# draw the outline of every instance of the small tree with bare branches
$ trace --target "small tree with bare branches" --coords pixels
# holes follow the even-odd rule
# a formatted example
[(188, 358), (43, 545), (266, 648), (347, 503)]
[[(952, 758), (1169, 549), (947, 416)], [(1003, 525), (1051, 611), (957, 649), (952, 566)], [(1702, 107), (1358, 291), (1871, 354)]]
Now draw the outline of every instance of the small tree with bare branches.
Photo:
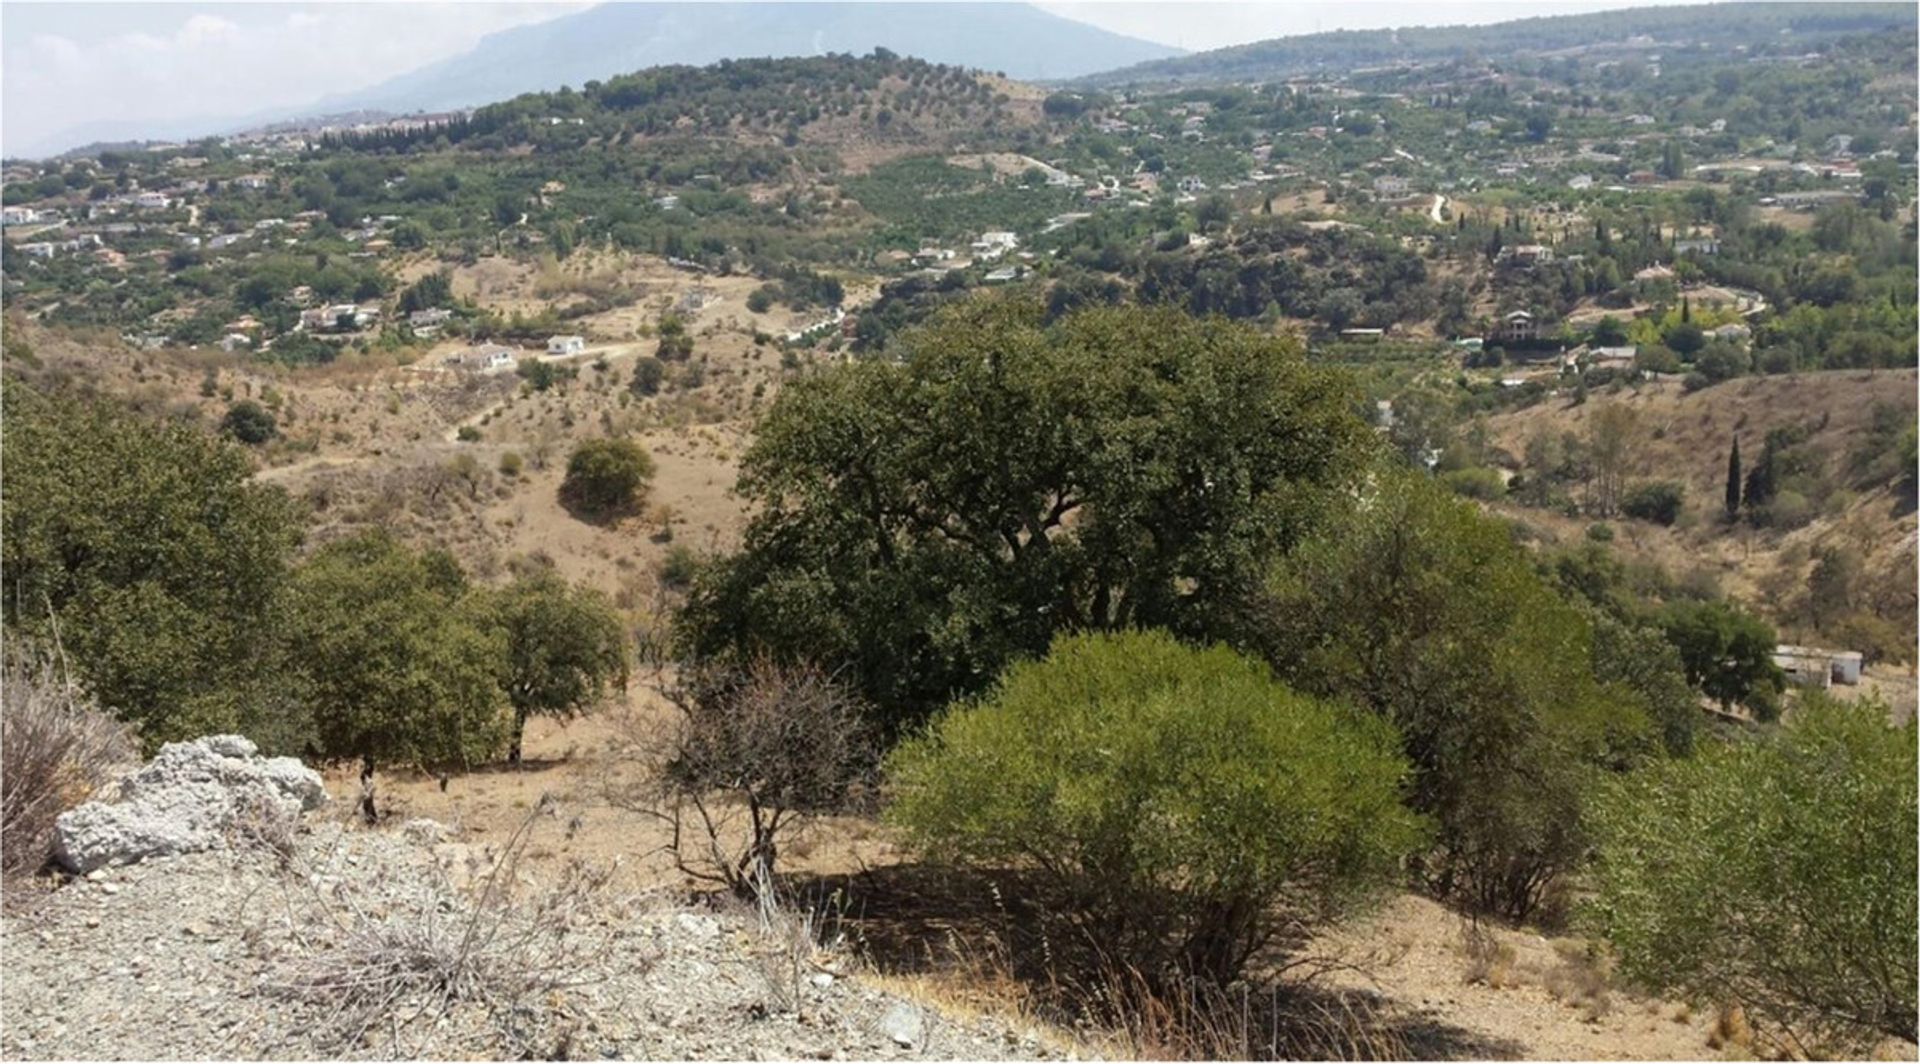
[(672, 833), (668, 847), (679, 870), (698, 880), (719, 884), (743, 898), (754, 898), (771, 886), (782, 840), (796, 834), (811, 815), (848, 809), (876, 767), (877, 749), (862, 703), (846, 686), (815, 664), (785, 665), (763, 657), (744, 666), (708, 664), (684, 667), (677, 681), (660, 688), (679, 716), (662, 741), (657, 727), (629, 728), (622, 762), (640, 767), (639, 777), (616, 780), (609, 796), (617, 805), (665, 821)]

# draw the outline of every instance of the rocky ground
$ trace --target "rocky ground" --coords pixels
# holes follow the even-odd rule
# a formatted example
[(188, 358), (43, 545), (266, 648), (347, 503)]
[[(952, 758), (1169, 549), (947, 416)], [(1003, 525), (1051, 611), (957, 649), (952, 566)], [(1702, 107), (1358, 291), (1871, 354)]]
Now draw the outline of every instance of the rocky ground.
[(976, 1017), (959, 1019), (867, 986), (834, 944), (786, 915), (692, 907), (669, 893), (610, 896), (606, 878), (587, 869), (543, 885), (518, 881), (514, 850), (445, 841), (433, 826), (417, 822), (405, 831), (366, 831), (330, 823), (302, 829), (281, 852), (247, 843), (96, 871), (53, 890), (0, 924), (5, 987), (0, 1053), (7, 1058), (151, 1059), (380, 1057), (830, 1059), (860, 1058), (1043, 1059), (1055, 1054), (1039, 1033)]
[(1043, 1058), (1056, 1054), (1042, 1030), (970, 1013), (963, 1017), (878, 989), (857, 967), (842, 935), (796, 910), (693, 898), (685, 889), (634, 886), (611, 862), (583, 856), (550, 859), (585, 823), (544, 793), (504, 833), (475, 838), (423, 817), (364, 828), (338, 800), (328, 804), (321, 777), (290, 758), (265, 758), (238, 735), (172, 744), (55, 823), (53, 857), (69, 876), (8, 885), (9, 906), (0, 926), (0, 1055), (8, 1059), (314, 1059), (318, 1058), (649, 1059)]

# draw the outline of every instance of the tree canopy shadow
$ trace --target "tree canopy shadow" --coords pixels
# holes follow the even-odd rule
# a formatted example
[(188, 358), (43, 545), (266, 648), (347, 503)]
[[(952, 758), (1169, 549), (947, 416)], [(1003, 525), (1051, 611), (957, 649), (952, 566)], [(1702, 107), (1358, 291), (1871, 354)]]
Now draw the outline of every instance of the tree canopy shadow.
[(1059, 920), (1047, 920), (1045, 894), (1033, 877), (1011, 870), (983, 871), (905, 862), (843, 874), (788, 873), (779, 882), (783, 896), (814, 913), (816, 925), (843, 935), (874, 968), (891, 975), (941, 975), (1014, 980), (1043, 1017), (1063, 1028), (1085, 1024), (1120, 1032), (1149, 1057), (1284, 1059), (1516, 1059), (1527, 1054), (1521, 1043), (1462, 1028), (1431, 1008), (1408, 1005), (1369, 989), (1340, 987), (1294, 973), (1316, 969), (1311, 962), (1293, 968), (1285, 962), (1300, 942), (1283, 943), (1242, 982), (1224, 990), (1198, 993), (1189, 988), (1132, 1001), (1133, 993), (1089, 967), (1089, 953), (1062, 939)]

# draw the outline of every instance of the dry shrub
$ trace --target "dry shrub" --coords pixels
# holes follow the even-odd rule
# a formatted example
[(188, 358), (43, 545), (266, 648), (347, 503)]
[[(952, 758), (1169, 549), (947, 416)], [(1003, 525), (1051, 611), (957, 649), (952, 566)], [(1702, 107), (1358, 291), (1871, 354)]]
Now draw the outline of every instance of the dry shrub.
[(1597, 945), (1573, 939), (1559, 939), (1552, 944), (1561, 962), (1546, 974), (1543, 985), (1556, 999), (1581, 1009), (1585, 1019), (1591, 1022), (1607, 1014), (1612, 1008), (1611, 992), (1613, 965), (1610, 957)]
[(1467, 921), (1463, 928), (1463, 950), (1467, 959), (1465, 978), (1466, 983), (1485, 985), (1493, 989), (1503, 989), (1516, 985), (1515, 973), (1516, 951), (1510, 944), (1501, 941), (1495, 932), (1479, 921)]
[(795, 1014), (801, 1011), (807, 985), (816, 974), (823, 973), (838, 978), (850, 964), (845, 934), (838, 929), (842, 913), (831, 907), (795, 905), (781, 893), (764, 868), (757, 873), (764, 878), (754, 885), (754, 897), (747, 904), (760, 933), (751, 948), (751, 960), (767, 991), (766, 1009), (773, 1014)]
[(678, 682), (661, 690), (680, 716), (664, 733), (653, 723), (630, 719), (615, 744), (617, 775), (608, 782), (607, 797), (613, 805), (663, 821), (672, 831), (667, 848), (682, 874), (725, 887), (741, 898), (756, 899), (773, 880), (780, 848), (816, 814), (843, 811), (857, 805), (876, 766), (877, 748), (861, 702), (849, 689), (815, 664), (784, 665), (762, 657), (745, 666), (715, 665), (685, 667)]
[(1743, 1007), (1736, 1005), (1722, 1006), (1718, 1011), (1713, 1025), (1709, 1032), (1707, 1041), (1708, 1047), (1717, 1050), (1731, 1049), (1751, 1052), (1754, 1042), (1754, 1033)]
[(229, 830), (233, 840), (241, 845), (266, 851), (275, 857), (283, 869), (290, 868), (297, 853), (296, 839), (301, 825), (301, 813), (263, 795), (256, 797), (252, 803), (237, 810), (235, 819)]
[[(456, 1008), (474, 1008), (494, 1020), (511, 1056), (536, 1059), (548, 1053), (531, 1040), (566, 989), (604, 980), (609, 973), (613, 944), (610, 929), (622, 922), (604, 892), (612, 870), (572, 863), (557, 878), (520, 897), (515, 892), (536, 822), (551, 817), (556, 806), (545, 795), (488, 864), (480, 857), (469, 858), (464, 889), (437, 863), (417, 881), (385, 861), (341, 877), (295, 860), (288, 877), (285, 916), (293, 945), (266, 986), (273, 994), (326, 1006), (329, 1011), (317, 1030), (318, 1044), (340, 1055), (371, 1043), (379, 1055), (402, 1059), (424, 1056), (436, 1031)], [(548, 1037), (565, 1039), (565, 1031), (548, 1031)]]
[(5, 652), (0, 697), (0, 874), (10, 880), (40, 871), (49, 859), (57, 816), (88, 799), (98, 789), (111, 781), (117, 769), (137, 759), (137, 745), (128, 726), (104, 713), (78, 691), (53, 658), (16, 646)]

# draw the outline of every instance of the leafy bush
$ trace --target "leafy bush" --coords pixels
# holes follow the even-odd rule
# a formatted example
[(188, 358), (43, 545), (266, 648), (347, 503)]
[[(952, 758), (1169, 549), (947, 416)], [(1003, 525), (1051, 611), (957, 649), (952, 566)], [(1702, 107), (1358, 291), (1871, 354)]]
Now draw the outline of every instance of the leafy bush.
[(1679, 653), (1658, 627), (1633, 624), (1617, 619), (1605, 609), (1595, 608), (1589, 614), (1593, 629), (1593, 672), (1599, 682), (1623, 685), (1640, 699), (1661, 736), (1669, 755), (1684, 756), (1691, 752), (1702, 716), (1694, 690), (1688, 685)]
[(661, 361), (685, 361), (690, 358), (694, 347), (693, 336), (687, 331), (685, 322), (677, 315), (669, 314), (662, 318), (659, 326), (655, 357)]
[(538, 358), (527, 358), (519, 361), (515, 373), (526, 381), (534, 391), (544, 392), (550, 389), (556, 384), (575, 379), (579, 373), (575, 367), (561, 365)]
[(1431, 889), (1480, 909), (1520, 919), (1534, 912), (1586, 853), (1581, 814), (1589, 769), (1631, 763), (1654, 752), (1656, 739), (1643, 704), (1629, 687), (1598, 683), (1593, 673), (1593, 636), (1586, 618), (1544, 583), (1505, 526), (1417, 473), (1383, 473), (1354, 512), (1328, 526), (1275, 569), (1260, 638), (1275, 670), (1298, 690), (1363, 706), (1397, 725), (1415, 769), (1411, 806), (1438, 821), (1437, 845), (1421, 865)]
[(1507, 486), (1498, 471), (1489, 468), (1477, 467), (1450, 471), (1440, 475), (1440, 480), (1455, 493), (1470, 498), (1486, 501), (1496, 500), (1506, 496)]
[(57, 636), (78, 680), (103, 704), (137, 726), (148, 745), (221, 731), (243, 731), (269, 749), (277, 746), (273, 717), (280, 707), (269, 617), (300, 529), (285, 492), (253, 482), (251, 462), (241, 450), (189, 425), (152, 423), (103, 400), (77, 401), (38, 394), (22, 383), (9, 381), (5, 397), (5, 506), (0, 511), (0, 603), (10, 635)]
[(482, 431), (477, 426), (469, 425), (461, 425), (456, 431), (456, 439), (460, 442), (479, 442), (483, 437)]
[(657, 394), (665, 377), (665, 364), (658, 358), (651, 356), (640, 356), (636, 361), (630, 387), (633, 393), (644, 396), (651, 396)]
[(1668, 374), (1680, 372), (1683, 367), (1678, 357), (1672, 350), (1660, 345), (1649, 345), (1640, 348), (1635, 357), (1635, 368), (1645, 372)]
[(691, 585), (698, 570), (699, 558), (692, 549), (683, 544), (676, 544), (668, 549), (661, 563), (659, 577), (662, 585), (675, 590), (683, 590)]
[(607, 518), (630, 512), (638, 505), (656, 469), (651, 457), (637, 442), (624, 439), (594, 439), (579, 444), (570, 455), (560, 492), (562, 501), (571, 509), (593, 518)]
[(1685, 489), (1681, 483), (1672, 480), (1640, 483), (1627, 491), (1621, 503), (1622, 512), (1627, 516), (1669, 526), (1677, 520), (1684, 505)]
[(114, 771), (137, 757), (138, 747), (131, 729), (87, 701), (56, 669), (50, 658), (36, 658), (17, 645), (6, 650), (0, 685), (0, 876), (9, 881), (41, 870), (50, 858), (55, 819), (111, 780)]
[(1805, 495), (1795, 490), (1783, 489), (1755, 513), (1756, 523), (1763, 527), (1789, 531), (1803, 527), (1810, 522), (1815, 514), (1815, 508)]
[(1815, 694), (1776, 732), (1754, 741), (1716, 745), (1693, 759), (1663, 762), (1618, 780), (1595, 805), (1600, 851), (1593, 921), (1618, 950), (1622, 973), (1660, 990), (1679, 990), (1704, 1001), (1739, 1002), (1796, 1053), (1856, 1055), (1882, 1035), (1916, 1038), (1916, 734), (1913, 725), (1889, 728), (1883, 703), (1843, 703)]
[(1156, 979), (1179, 974), (1225, 984), (1288, 919), (1323, 919), (1392, 881), (1400, 859), (1419, 838), (1419, 823), (1398, 800), (1409, 770), (1390, 725), (1288, 691), (1258, 663), (1222, 647), (1191, 650), (1162, 632), (1062, 636), (1043, 661), (1015, 664), (979, 702), (957, 704), (888, 759), (894, 798), (889, 814), (919, 847), (938, 860), (1036, 868), (1058, 891), (1057, 902), (1112, 960)]
[(508, 451), (500, 455), (497, 468), (500, 474), (510, 479), (518, 478), (522, 473), (524, 466), (524, 460), (518, 452)]
[(1736, 704), (1750, 704), (1757, 711), (1772, 705), (1770, 695), (1783, 689), (1783, 680), (1771, 657), (1778, 640), (1772, 626), (1736, 605), (1720, 601), (1670, 603), (1659, 622), (1669, 641), (1678, 649), (1689, 683), (1726, 709)]
[(258, 445), (273, 439), (278, 433), (277, 424), (273, 414), (251, 399), (237, 401), (229, 407), (221, 422), (221, 431), (239, 442), (250, 445)]
[(1738, 345), (1723, 341), (1715, 341), (1707, 344), (1694, 359), (1695, 370), (1714, 384), (1747, 374), (1751, 370), (1752, 360), (1747, 351)]

